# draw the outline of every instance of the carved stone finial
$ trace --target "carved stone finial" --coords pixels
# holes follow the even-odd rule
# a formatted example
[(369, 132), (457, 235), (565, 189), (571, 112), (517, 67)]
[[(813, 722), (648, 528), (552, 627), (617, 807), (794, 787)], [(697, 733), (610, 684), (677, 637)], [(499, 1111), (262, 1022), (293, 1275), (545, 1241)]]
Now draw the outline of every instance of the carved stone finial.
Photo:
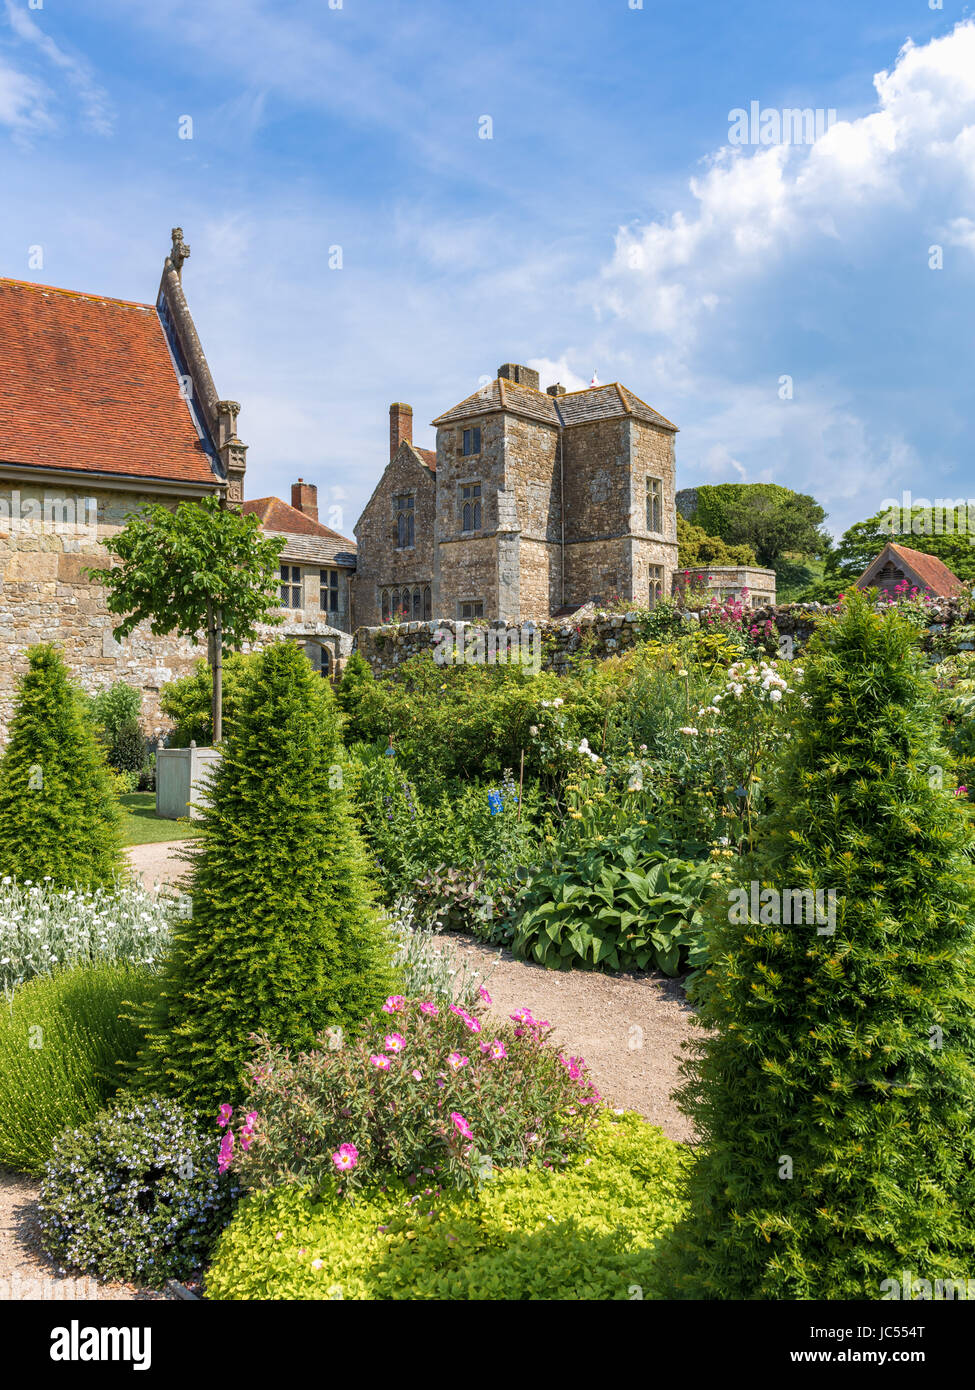
[(183, 232), (182, 228), (177, 227), (172, 229), (172, 247), (170, 258), (178, 276), (181, 280), (182, 266), (190, 254), (190, 248), (183, 240)]

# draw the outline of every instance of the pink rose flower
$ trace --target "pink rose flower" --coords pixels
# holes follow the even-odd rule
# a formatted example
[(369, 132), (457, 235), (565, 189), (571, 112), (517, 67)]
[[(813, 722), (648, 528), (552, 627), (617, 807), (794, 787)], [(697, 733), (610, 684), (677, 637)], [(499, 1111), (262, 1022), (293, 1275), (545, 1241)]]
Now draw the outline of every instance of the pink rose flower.
[(388, 1070), (390, 1066), (390, 1061), (388, 1057), (374, 1054), (370, 1056), (370, 1063), (379, 1070)]
[(452, 1112), (450, 1117), (456, 1128), (461, 1135), (466, 1138), (473, 1139), (473, 1133), (466, 1119), (460, 1114), (456, 1112)]
[(405, 1048), (405, 1039), (400, 1033), (391, 1033), (384, 1038), (384, 1045), (387, 1051), (394, 1053), (399, 1053)]
[(332, 1155), (332, 1160), (337, 1169), (341, 1171), (350, 1171), (356, 1166), (358, 1159), (358, 1150), (352, 1143), (343, 1143)]

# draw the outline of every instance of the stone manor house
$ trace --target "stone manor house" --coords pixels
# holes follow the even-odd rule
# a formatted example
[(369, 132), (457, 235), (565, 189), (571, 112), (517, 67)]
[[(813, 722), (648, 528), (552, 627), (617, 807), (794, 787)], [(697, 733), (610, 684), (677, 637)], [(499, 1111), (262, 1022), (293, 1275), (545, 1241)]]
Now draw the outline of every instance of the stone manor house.
[(356, 526), (357, 558), (351, 589), (355, 626), (372, 626), (393, 618), (501, 619), (511, 623), (569, 613), (587, 602), (610, 603), (617, 599), (643, 606), (669, 591), (677, 562), (674, 441), (677, 427), (620, 383), (568, 392), (559, 384), (540, 391), (538, 372), (520, 364), (503, 364), (492, 382), (435, 418), (436, 450), (413, 444), (411, 406), (397, 402), (390, 407), (390, 460)]
[(176, 227), (154, 302), (141, 304), (0, 277), (0, 745), (4, 738), (27, 646), (42, 641), (60, 642), (79, 681), (90, 692), (123, 678), (144, 690), (143, 719), (148, 734), (162, 727), (157, 698), (162, 685), (190, 671), (206, 648), (139, 629), (120, 646), (101, 590), (86, 578), (85, 568), (106, 563), (105, 541), (142, 505), (219, 494), (227, 504), (257, 514), (266, 533), (284, 537), (279, 592), (285, 623), (265, 636), (299, 641), (323, 675), (335, 675), (351, 648), (355, 628), (397, 619), (537, 620), (567, 614), (589, 601), (647, 604), (670, 590), (677, 561), (674, 450), (675, 426), (620, 383), (568, 392), (559, 384), (541, 390), (537, 371), (505, 363), (491, 382), (435, 418), (436, 449), (414, 445), (410, 405), (390, 406), (389, 457), (351, 540), (319, 521), (316, 487), (299, 478), (290, 499), (245, 497), (247, 447), (237, 435), (238, 402), (219, 397), (184, 294), (181, 274), (190, 250)]
[(246, 448), (237, 435), (238, 402), (219, 397), (182, 289), (182, 268), (189, 251), (177, 227), (154, 303), (133, 303), (0, 277), (0, 746), (5, 739), (18, 675), (26, 668), (25, 648), (41, 641), (59, 642), (76, 677), (90, 693), (121, 678), (143, 689), (143, 724), (149, 734), (160, 729), (159, 687), (191, 671), (206, 649), (186, 641), (153, 636), (144, 624), (121, 645), (111, 635), (117, 620), (107, 611), (102, 588), (92, 585), (83, 571), (108, 561), (102, 541), (122, 528), (126, 516), (148, 502), (170, 504), (216, 492), (229, 504), (257, 512), (267, 533), (284, 535), (280, 595), (287, 622), (267, 632), (267, 641), (283, 636), (300, 641), (322, 674), (332, 674), (349, 649), (348, 575), (354, 567), (354, 543), (318, 522), (314, 488), (299, 482), (292, 491), (292, 506), (273, 498), (245, 501)]

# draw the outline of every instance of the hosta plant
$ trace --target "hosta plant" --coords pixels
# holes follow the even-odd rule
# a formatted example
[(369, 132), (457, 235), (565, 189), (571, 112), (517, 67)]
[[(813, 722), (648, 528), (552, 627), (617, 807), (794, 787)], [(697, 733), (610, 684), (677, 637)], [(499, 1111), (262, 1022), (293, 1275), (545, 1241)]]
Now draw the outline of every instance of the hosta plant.
[(378, 1018), (357, 1034), (332, 1028), (310, 1051), (296, 1054), (262, 1039), (251, 1069), (249, 1098), (228, 1126), (223, 1152), (247, 1187), (266, 1189), (293, 1183), (319, 1191), (350, 1191), (397, 1176), (439, 1187), (472, 1187), (499, 1168), (558, 1166), (584, 1145), (599, 1097), (580, 1058), (561, 1056), (549, 1040), (550, 1026), (522, 1008), (504, 1022), (486, 1016), (481, 1002), (469, 1009), (391, 995)]
[(714, 887), (719, 872), (713, 864), (673, 857), (667, 848), (655, 842), (641, 826), (634, 826), (621, 834), (569, 852), (534, 877), (515, 918), (512, 947), (515, 954), (555, 969), (645, 970), (658, 969), (671, 976), (702, 963), (702, 904)]

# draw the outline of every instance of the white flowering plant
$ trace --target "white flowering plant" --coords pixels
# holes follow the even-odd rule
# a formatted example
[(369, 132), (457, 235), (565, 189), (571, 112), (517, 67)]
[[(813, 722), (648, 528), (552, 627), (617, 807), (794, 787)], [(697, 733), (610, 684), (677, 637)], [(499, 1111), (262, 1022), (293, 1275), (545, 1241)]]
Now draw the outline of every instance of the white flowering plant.
[(742, 660), (728, 668), (724, 685), (712, 698), (711, 703), (697, 710), (696, 725), (680, 731), (689, 737), (713, 739), (718, 745), (717, 752), (737, 801), (738, 837), (743, 846), (752, 847), (758, 799), (761, 789), (761, 767), (776, 745), (789, 737), (789, 722), (801, 697), (798, 693), (803, 673), (801, 666), (759, 659), (754, 661)]
[(169, 941), (170, 922), (184, 900), (169, 891), (119, 883), (114, 889), (74, 890), (53, 889), (48, 880), (38, 883), (5, 876), (0, 882), (0, 984), (6, 992), (26, 980), (69, 966), (97, 961), (113, 961), (151, 967), (157, 963)]

